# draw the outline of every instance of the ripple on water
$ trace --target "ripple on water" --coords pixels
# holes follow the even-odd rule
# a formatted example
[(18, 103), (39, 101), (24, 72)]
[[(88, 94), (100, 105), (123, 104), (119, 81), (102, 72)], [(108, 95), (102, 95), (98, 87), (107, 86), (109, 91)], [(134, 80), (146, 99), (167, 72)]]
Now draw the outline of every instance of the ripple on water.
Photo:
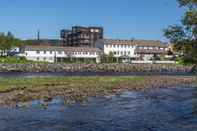
[(94, 97), (90, 97), (87, 102), (82, 104), (78, 103), (67, 106), (65, 106), (64, 101), (60, 98), (56, 98), (50, 102), (47, 101), (46, 108), (42, 106), (45, 105), (45, 102), (39, 101), (34, 101), (29, 104), (31, 106), (23, 106), (15, 108), (0, 108), (0, 130), (3, 131), (15, 130), (16, 131), (26, 130), (31, 131), (45, 131), (64, 130), (85, 131), (90, 130), (103, 131), (107, 130), (108, 131), (164, 131), (193, 131), (197, 130), (197, 88), (191, 88), (177, 88), (157, 89), (153, 89), (141, 91), (125, 92), (119, 95), (114, 96)]

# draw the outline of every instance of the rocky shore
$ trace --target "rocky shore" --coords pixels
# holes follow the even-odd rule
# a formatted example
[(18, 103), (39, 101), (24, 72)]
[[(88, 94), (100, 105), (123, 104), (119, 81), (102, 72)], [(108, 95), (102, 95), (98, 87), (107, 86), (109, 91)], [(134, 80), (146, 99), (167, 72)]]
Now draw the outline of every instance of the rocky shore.
[(85, 101), (89, 97), (96, 96), (111, 95), (118, 94), (124, 91), (141, 90), (159, 88), (183, 87), (187, 87), (196, 86), (197, 78), (193, 76), (183, 77), (185, 76), (142, 76), (140, 77), (87, 77), (61, 78), (55, 79), (51, 78), (47, 78), (40, 79), (42, 78), (28, 79), (26, 78), (21, 80), (11, 81), (4, 79), (2, 81), (5, 86), (0, 93), (0, 106), (18, 106), (18, 103), (27, 103), (33, 100), (42, 100), (46, 102), (46, 103), (51, 100), (55, 97), (62, 97), (65, 102), (65, 104), (69, 104), (75, 102), (81, 102)]
[(197, 66), (185, 66), (174, 64), (116, 64), (118, 63), (114, 64), (52, 64), (42, 63), (40, 64), (37, 63), (33, 64), (0, 64), (0, 72), (129, 72), (140, 73), (138, 72), (147, 73), (192, 73), (197, 72)]

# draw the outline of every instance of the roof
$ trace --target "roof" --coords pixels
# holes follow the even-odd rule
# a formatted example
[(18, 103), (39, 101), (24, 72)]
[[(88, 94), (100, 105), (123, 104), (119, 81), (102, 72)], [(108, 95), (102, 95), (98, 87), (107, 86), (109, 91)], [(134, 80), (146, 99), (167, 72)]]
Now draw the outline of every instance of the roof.
[(160, 41), (152, 40), (126, 40), (112, 39), (102, 39), (97, 42), (100, 42), (106, 44), (112, 44), (131, 45), (144, 46), (159, 47), (166, 47), (168, 46), (164, 44)]
[(97, 48), (87, 47), (70, 47), (54, 46), (25, 46), (24, 45), (23, 50), (28, 51), (61, 51), (76, 52), (101, 52), (101, 50)]
[(45, 45), (48, 46), (46, 45), (51, 46), (55, 46), (62, 45), (62, 41), (58, 39), (44, 39), (36, 40), (38, 39), (34, 39), (30, 40), (26, 40), (23, 42), (26, 42), (30, 45)]
[(169, 51), (163, 50), (149, 49), (141, 49), (137, 48), (135, 51), (135, 53), (140, 54), (167, 54), (168, 52)]

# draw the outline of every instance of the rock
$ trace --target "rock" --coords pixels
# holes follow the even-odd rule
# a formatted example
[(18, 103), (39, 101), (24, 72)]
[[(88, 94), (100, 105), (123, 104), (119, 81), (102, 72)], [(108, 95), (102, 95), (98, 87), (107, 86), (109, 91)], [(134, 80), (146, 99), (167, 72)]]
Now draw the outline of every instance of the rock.
[(0, 72), (121, 72), (140, 73), (186, 73), (197, 72), (197, 66), (185, 66), (173, 64), (128, 64), (124, 63), (100, 64), (68, 64), (44, 63), (36, 63), (34, 64), (0, 64)]

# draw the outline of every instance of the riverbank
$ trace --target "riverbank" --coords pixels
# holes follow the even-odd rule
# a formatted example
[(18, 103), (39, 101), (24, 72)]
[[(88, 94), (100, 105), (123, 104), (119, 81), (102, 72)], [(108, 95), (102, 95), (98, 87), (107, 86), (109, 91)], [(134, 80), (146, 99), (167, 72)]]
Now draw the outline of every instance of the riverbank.
[(190, 73), (197, 72), (197, 67), (192, 65), (188, 66), (179, 65), (175, 64), (126, 64), (122, 63), (104, 64), (61, 64), (39, 63), (36, 63), (32, 64), (0, 64), (0, 72), (123, 72), (142, 73), (150, 73), (148, 74), (157, 73)]
[(62, 97), (65, 101), (65, 103), (81, 102), (92, 96), (101, 96), (106, 95), (117, 94), (124, 91), (137, 90), (152, 88), (164, 88), (176, 86), (189, 86), (194, 85), (196, 81), (196, 77), (170, 76), (142, 76), (138, 77), (63, 77), (41, 78), (4, 78), (0, 78), (0, 105), (3, 106), (7, 105), (11, 106), (15, 106), (19, 102), (26, 102), (34, 100), (40, 100), (49, 101), (53, 99), (54, 97), (58, 96)]

